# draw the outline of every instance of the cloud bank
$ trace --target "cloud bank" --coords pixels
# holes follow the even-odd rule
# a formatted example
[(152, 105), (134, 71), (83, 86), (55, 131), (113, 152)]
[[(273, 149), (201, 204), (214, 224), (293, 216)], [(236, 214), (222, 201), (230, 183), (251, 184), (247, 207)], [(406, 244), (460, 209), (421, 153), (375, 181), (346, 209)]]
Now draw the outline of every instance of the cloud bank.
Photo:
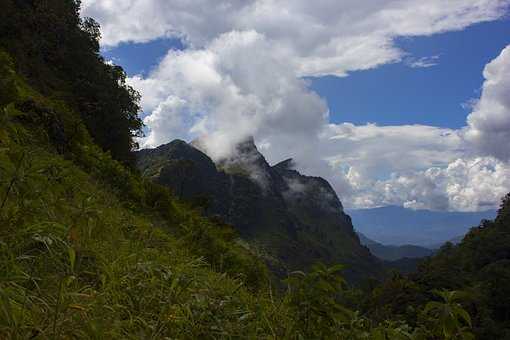
[(206, 0), (132, 0), (119, 3), (106, 0), (84, 0), (84, 15), (95, 17), (103, 26), (103, 45), (113, 46), (122, 42), (143, 42), (166, 36), (180, 37), (186, 44), (186, 50), (170, 52), (148, 76), (135, 76), (128, 81), (143, 94), (142, 108), (149, 114), (144, 120), (150, 130), (144, 146), (155, 146), (179, 137), (190, 140), (199, 137), (206, 139), (207, 151), (215, 160), (228, 156), (236, 144), (252, 135), (261, 150), (272, 163), (292, 156), (303, 173), (322, 176), (330, 181), (347, 207), (368, 207), (392, 204), (439, 210), (480, 210), (495, 206), (510, 187), (509, 151), (502, 147), (510, 132), (509, 87), (510, 51), (508, 47), (485, 68), (482, 94), (462, 131), (421, 125), (393, 126), (330, 124), (327, 103), (309, 88), (302, 76), (345, 75), (352, 71), (371, 69), (383, 64), (402, 61), (411, 67), (429, 67), (438, 62), (438, 57), (414, 58), (394, 45), (395, 38), (429, 35), (464, 28), (472, 24), (496, 19), (504, 15), (510, 0), (419, 1), (415, 0), (341, 1), (273, 0), (218, 0), (213, 6)]

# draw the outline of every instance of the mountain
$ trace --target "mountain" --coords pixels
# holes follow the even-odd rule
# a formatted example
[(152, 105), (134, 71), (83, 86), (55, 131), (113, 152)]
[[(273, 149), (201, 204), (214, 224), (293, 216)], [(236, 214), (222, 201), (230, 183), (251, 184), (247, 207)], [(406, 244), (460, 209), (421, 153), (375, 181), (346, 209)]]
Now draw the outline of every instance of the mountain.
[(218, 217), (235, 227), (243, 238), (269, 255), (271, 267), (287, 268), (279, 273), (286, 276), (286, 270), (299, 270), (309, 268), (318, 261), (326, 263), (344, 263), (347, 267), (346, 276), (354, 280), (370, 276), (378, 276), (381, 272), (380, 262), (370, 254), (367, 248), (361, 245), (352, 225), (350, 217), (344, 213), (343, 207), (335, 192), (326, 180), (318, 177), (305, 176), (293, 169), (293, 162), (289, 159), (273, 166), (269, 165), (262, 154), (256, 148), (252, 138), (238, 145), (234, 156), (216, 163), (199, 149), (201, 144), (194, 141), (193, 145), (177, 140), (154, 149), (141, 150), (137, 154), (138, 166), (143, 175), (152, 178), (155, 182), (171, 188), (175, 194), (193, 204), (200, 205), (207, 216)]
[(434, 253), (434, 250), (428, 248), (412, 245), (403, 245), (399, 246), (389, 245), (384, 245), (370, 239), (361, 233), (357, 233), (360, 239), (361, 244), (367, 246), (370, 250), (372, 254), (379, 258), (383, 260), (390, 261), (395, 261), (400, 259), (409, 258), (411, 259), (416, 258), (421, 258), (425, 257), (430, 256)]
[(430, 247), (436, 244), (440, 244), (465, 234), (466, 234), (471, 227), (479, 225), (481, 220), (488, 219), (493, 219), (496, 215), (496, 211), (492, 210), (480, 212), (443, 212), (423, 210), (415, 210), (394, 206), (383, 207), (370, 209), (350, 210), (349, 213), (357, 230), (372, 239), (383, 244), (400, 245), (411, 244), (426, 247)]

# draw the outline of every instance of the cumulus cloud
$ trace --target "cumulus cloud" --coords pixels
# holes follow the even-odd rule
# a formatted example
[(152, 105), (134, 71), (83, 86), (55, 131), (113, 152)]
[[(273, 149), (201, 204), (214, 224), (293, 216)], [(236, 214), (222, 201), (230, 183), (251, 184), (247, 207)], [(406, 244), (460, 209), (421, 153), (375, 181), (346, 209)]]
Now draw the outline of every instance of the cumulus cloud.
[(478, 152), (487, 155), (491, 155), (506, 161), (510, 160), (510, 149), (508, 146), (510, 139), (510, 46), (507, 46), (501, 53), (501, 54), (486, 66), (483, 73), (485, 78), (480, 99), (474, 105), (474, 110), (468, 117), (468, 127), (466, 131), (466, 137), (474, 146)]
[[(259, 141), (266, 141), (266, 148), (272, 148), (271, 137), (277, 135), (279, 140), (278, 145), (298, 142), (297, 137), (310, 138), (317, 136), (327, 121), (328, 112), (325, 102), (316, 94), (308, 90), (306, 82), (296, 76), (285, 60), (283, 50), (280, 55), (264, 36), (252, 31), (225, 33), (204, 49), (197, 50), (171, 51), (154, 71), (146, 79), (139, 76), (130, 79), (130, 83), (142, 92), (143, 98), (142, 105), (147, 112), (152, 112), (144, 121), (150, 129), (149, 137), (145, 142), (145, 146), (155, 146), (182, 135), (192, 139), (199, 137), (205, 140), (208, 151), (213, 158), (218, 159), (228, 156), (238, 143), (253, 135)], [(272, 49), (273, 53), (266, 53), (267, 49)]]
[(510, 58), (510, 45), (484, 69), (485, 78), (480, 99), (474, 105), (465, 128), (458, 130), (419, 125), (381, 126), (370, 124), (357, 126), (350, 123), (330, 124), (321, 131), (319, 150), (334, 171), (327, 178), (335, 178), (342, 186), (334, 185), (347, 208), (399, 205), (414, 209), (451, 210), (456, 211), (479, 211), (497, 207), (501, 198), (510, 190), (510, 165), (508, 161), (508, 150), (504, 147), (510, 140), (509, 78)]
[(510, 187), (510, 165), (491, 157), (479, 157), (467, 159), (456, 159), (445, 167), (435, 167), (422, 171), (399, 175), (392, 175), (390, 179), (376, 180), (362, 177), (351, 168), (348, 176), (357, 189), (353, 195), (352, 207), (371, 207), (375, 205), (402, 205), (407, 208), (418, 209), (473, 211), (492, 209), (508, 191)]
[(145, 146), (155, 146), (177, 138), (193, 139), (201, 137), (210, 156), (218, 161), (234, 153), (236, 144), (253, 135), (259, 148), (272, 164), (293, 156), (300, 171), (329, 179), (347, 207), (366, 207), (397, 204), (412, 208), (426, 208), (440, 210), (478, 210), (497, 205), (499, 198), (510, 189), (508, 160), (510, 152), (500, 146), (509, 140), (509, 81), (509, 47), (485, 68), (483, 92), (463, 130), (456, 130), (420, 125), (393, 126), (330, 124), (327, 103), (309, 88), (302, 76), (345, 75), (352, 71), (369, 69), (384, 64), (402, 61), (411, 67), (431, 67), (439, 61), (437, 56), (418, 58), (409, 55), (395, 44), (395, 38), (429, 35), (464, 28), (475, 23), (497, 19), (505, 14), (510, 0), (435, 0), (321, 1), (291, 0), (217, 0), (212, 7), (208, 0), (133, 0), (118, 2), (107, 0), (83, 0), (83, 14), (97, 19), (103, 26), (103, 46), (113, 46), (122, 42), (145, 42), (161, 37), (180, 37), (187, 47), (181, 51), (170, 51), (155, 69), (146, 76), (134, 76), (128, 81), (143, 94), (142, 106), (147, 115), (145, 122), (149, 129), (148, 137), (142, 141)]

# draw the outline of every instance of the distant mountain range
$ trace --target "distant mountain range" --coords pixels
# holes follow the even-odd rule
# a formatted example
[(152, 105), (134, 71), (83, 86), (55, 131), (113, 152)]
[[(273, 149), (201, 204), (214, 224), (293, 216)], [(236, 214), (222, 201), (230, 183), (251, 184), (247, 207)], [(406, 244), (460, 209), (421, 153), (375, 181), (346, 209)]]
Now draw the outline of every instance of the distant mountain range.
[(431, 249), (419, 246), (411, 245), (403, 245), (399, 246), (389, 245), (384, 245), (373, 240), (367, 237), (363, 233), (358, 233), (360, 240), (361, 244), (362, 244), (369, 248), (369, 249), (373, 255), (383, 260), (388, 261), (394, 261), (406, 258), (412, 259), (417, 258), (421, 258), (433, 255), (435, 251)]
[(494, 219), (496, 215), (496, 210), (492, 210), (480, 212), (443, 212), (424, 210), (414, 210), (396, 206), (388, 206), (379, 208), (367, 209), (351, 210), (347, 213), (351, 216), (355, 229), (370, 239), (384, 245), (393, 245), (397, 246), (410, 245), (414, 245), (433, 249), (438, 248), (447, 241), (453, 241), (461, 239), (471, 227), (478, 226), (483, 219)]

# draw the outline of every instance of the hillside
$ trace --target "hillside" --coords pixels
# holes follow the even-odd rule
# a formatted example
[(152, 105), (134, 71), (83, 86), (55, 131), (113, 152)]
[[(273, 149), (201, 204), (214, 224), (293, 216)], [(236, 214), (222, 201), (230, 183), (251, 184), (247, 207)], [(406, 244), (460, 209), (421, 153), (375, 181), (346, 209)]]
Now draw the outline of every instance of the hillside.
[[(237, 322), (231, 315), (243, 316), (255, 307), (253, 297), (248, 291), (255, 291), (268, 283), (267, 271), (257, 257), (236, 241), (235, 233), (231, 228), (212, 223), (173, 199), (168, 191), (140, 178), (93, 144), (79, 117), (63, 103), (42, 96), (27, 85), (14, 71), (13, 64), (5, 53), (0, 52), (1, 93), (0, 110), (0, 272), (0, 338), (110, 338), (174, 336), (198, 337), (227, 331), (231, 334), (257, 333), (259, 327), (249, 321)], [(58, 126), (65, 144), (55, 137), (53, 126)], [(200, 327), (189, 327), (191, 321), (199, 323)]]
[(370, 209), (349, 210), (349, 213), (357, 230), (372, 239), (382, 244), (401, 245), (411, 244), (429, 248), (433, 248), (436, 244), (441, 244), (452, 239), (466, 234), (470, 228), (479, 224), (482, 219), (493, 219), (496, 215), (496, 211), (468, 212), (444, 212), (424, 210), (415, 210), (394, 206), (383, 207)]
[(381, 278), (382, 266), (360, 243), (349, 218), (343, 211), (342, 205), (329, 183), (321, 178), (305, 176), (292, 169), (292, 160), (285, 161), (274, 166), (270, 166), (251, 140), (239, 145), (235, 155), (216, 164), (204, 153), (197, 148), (180, 140), (153, 149), (143, 150), (137, 153), (140, 172), (158, 183), (169, 187), (182, 198), (201, 206), (206, 215), (219, 217), (227, 223), (233, 225), (244, 239), (277, 261), (267, 262), (273, 267), (281, 266), (280, 275), (286, 276), (286, 271), (309, 269), (317, 260), (328, 264), (341, 263), (346, 265), (345, 274), (349, 279), (358, 280), (372, 276)]

